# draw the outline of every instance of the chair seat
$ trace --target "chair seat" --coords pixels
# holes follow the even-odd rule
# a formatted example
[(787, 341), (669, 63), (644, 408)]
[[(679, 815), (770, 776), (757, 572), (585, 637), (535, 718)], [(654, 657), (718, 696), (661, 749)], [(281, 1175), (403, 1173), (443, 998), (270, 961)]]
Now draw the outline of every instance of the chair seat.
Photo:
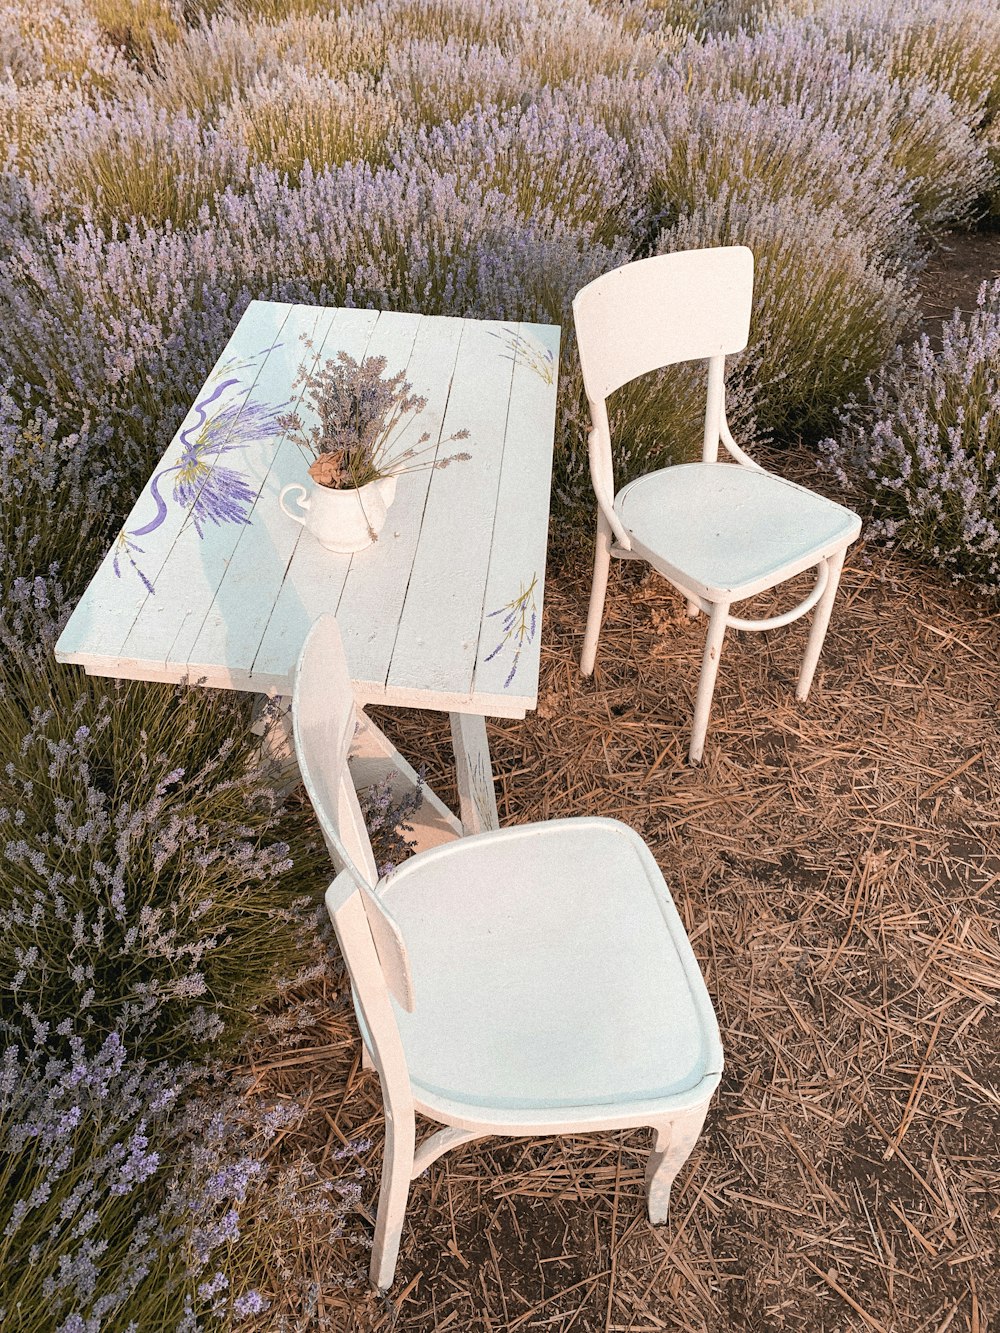
[(774, 474), (726, 463), (679, 464), (644, 476), (622, 488), (615, 500), (615, 509), (633, 540), (633, 548), (669, 580), (713, 602), (742, 600), (795, 575), (857, 539), (862, 522), (855, 512)]
[(722, 1053), (714, 1012), (683, 927), (654, 859), (635, 832), (616, 821), (584, 818), (526, 825), (459, 840), (411, 859), (386, 881), (380, 895), (406, 938), (414, 987), (415, 1011), (395, 1011), (416, 1098), (425, 1102), (480, 1108), (513, 1120), (517, 1113), (585, 1106), (613, 1109), (662, 1099), (684, 1103), (705, 1079), (722, 1071)]

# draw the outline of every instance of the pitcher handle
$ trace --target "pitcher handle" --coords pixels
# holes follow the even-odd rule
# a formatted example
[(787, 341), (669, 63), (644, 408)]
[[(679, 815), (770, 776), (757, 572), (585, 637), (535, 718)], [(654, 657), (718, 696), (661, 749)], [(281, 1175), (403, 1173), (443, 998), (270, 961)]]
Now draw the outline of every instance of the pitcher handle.
[[(300, 492), (302, 497), (308, 497), (307, 488), (300, 483), (290, 483), (283, 488), (279, 495), (279, 504), (284, 514), (305, 527), (306, 520), (301, 514), (294, 512), (286, 506), (284, 497), (294, 490)], [(300, 498), (292, 501), (308, 512), (311, 503), (308, 498)]]

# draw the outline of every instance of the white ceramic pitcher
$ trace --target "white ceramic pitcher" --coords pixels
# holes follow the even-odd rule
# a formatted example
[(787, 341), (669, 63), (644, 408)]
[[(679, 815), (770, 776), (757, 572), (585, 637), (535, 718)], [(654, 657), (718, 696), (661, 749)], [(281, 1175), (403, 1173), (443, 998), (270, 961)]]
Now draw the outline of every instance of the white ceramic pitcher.
[[(299, 483), (286, 484), (279, 496), (279, 503), (285, 514), (302, 525), (328, 550), (345, 554), (362, 550), (376, 540), (386, 520), (388, 509), (394, 499), (397, 477), (392, 475), (380, 478), (357, 489), (333, 489), (314, 484), (309, 487)], [(302, 512), (294, 512), (285, 502), (292, 492), (300, 492), (291, 501)]]

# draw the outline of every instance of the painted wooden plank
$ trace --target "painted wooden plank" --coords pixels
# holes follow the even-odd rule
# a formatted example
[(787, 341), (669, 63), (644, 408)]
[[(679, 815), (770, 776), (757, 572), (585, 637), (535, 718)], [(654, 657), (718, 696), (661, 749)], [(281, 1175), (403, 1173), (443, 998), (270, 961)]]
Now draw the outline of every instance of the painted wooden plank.
[(514, 369), (489, 568), (484, 599), (484, 613), (475, 669), (474, 694), (484, 714), (493, 713), (496, 697), (533, 709), (537, 700), (542, 610), (556, 398), (560, 330), (554, 326), (522, 324), (510, 341)]
[[(358, 655), (372, 629), (393, 613), (374, 599), (356, 608), (356, 615), (342, 620), (340, 608), (342, 590), (354, 571), (378, 566), (390, 581), (408, 577), (408, 562), (397, 560), (397, 549), (405, 546), (395, 534), (404, 532), (403, 519), (409, 517), (408, 497), (413, 477), (402, 478), (385, 527), (374, 545), (352, 555), (336, 555), (323, 548), (308, 532), (301, 535), (290, 558), (282, 565), (268, 622), (258, 641), (259, 646), (251, 659), (256, 681), (289, 680), (299, 651), (311, 624), (324, 612), (336, 612), (353, 677), (358, 679)], [(404, 367), (411, 382), (410, 361), (425, 317), (407, 313), (382, 312), (366, 346), (366, 355), (385, 355), (389, 373)], [(276, 491), (271, 511), (285, 527), (303, 531), (278, 510)], [(424, 387), (415, 383), (413, 387), (423, 393)], [(367, 698), (366, 691), (359, 691), (359, 698)], [(257, 577), (252, 566), (249, 577)], [(430, 409), (417, 418), (418, 424)]]
[(57, 659), (95, 668), (124, 659), (123, 645), (146, 601), (167, 591), (155, 592), (167, 555), (188, 514), (192, 502), (197, 503), (216, 463), (233, 441), (243, 401), (254, 386), (275, 345), (280, 344), (291, 306), (283, 303), (251, 302), (201, 391), (131, 511), (119, 535), (78, 604), (56, 646)]
[[(243, 521), (207, 525), (198, 523), (193, 510), (175, 538), (165, 563), (162, 577), (163, 595), (147, 600), (124, 646), (126, 653), (175, 668), (179, 675), (188, 674), (190, 650), (211, 608), (223, 576), (243, 533), (257, 526), (257, 498), (285, 434), (278, 420), (290, 407), (292, 381), (304, 356), (309, 354), (302, 338), (308, 338), (318, 351), (344, 311), (296, 305), (290, 313), (283, 330), (282, 345), (269, 355), (246, 406), (260, 419), (261, 429), (252, 433), (234, 461), (240, 484), (248, 495)], [(227, 684), (226, 667), (239, 668), (239, 661), (227, 651), (203, 665), (218, 671), (206, 671), (200, 662), (189, 672), (194, 680), (203, 676), (212, 684)]]
[[(352, 561), (336, 611), (359, 696), (368, 699), (383, 697), (391, 656), (421, 534), (424, 511), (433, 471), (426, 468), (399, 477), (397, 496), (378, 544)], [(403, 449), (427, 432), (435, 449), (424, 456), (428, 459), (470, 449), (472, 441), (440, 444), (445, 412), (452, 384), (463, 325), (463, 320), (439, 317), (423, 319), (406, 373), (416, 392), (427, 398), (427, 404), (400, 441)], [(297, 558), (291, 573), (297, 585), (301, 582)], [(470, 466), (463, 460), (448, 466), (458, 468)]]
[(451, 711), (472, 711), (473, 669), (478, 646), (513, 365), (505, 355), (499, 335), (515, 331), (516, 326), (469, 320), (464, 325), (444, 425), (445, 436), (468, 428), (471, 461), (432, 473), (420, 536), (387, 679), (386, 698), (401, 689), (422, 688)]
[[(353, 558), (324, 550), (304, 529), (280, 509), (279, 498), (282, 488), (293, 481), (311, 485), (307, 474), (308, 458), (287, 438), (280, 441), (260, 486), (251, 526), (244, 529), (221, 575), (214, 599), (194, 641), (174, 648), (177, 658), (186, 649), (190, 674), (195, 677), (209, 664), (227, 660), (232, 666), (234, 675), (254, 685), (254, 665), (261, 654), (266, 662), (273, 643), (285, 654), (278, 671), (270, 671), (267, 688), (273, 688), (275, 676), (287, 686), (307, 629), (322, 611), (335, 611), (340, 589)], [(329, 327), (324, 344), (315, 349), (323, 361), (342, 350), (357, 360), (376, 354), (401, 357), (404, 365), (420, 316), (343, 309)], [(298, 616), (286, 626), (276, 615), (276, 602), (303, 554), (309, 573), (298, 582), (302, 595), (313, 594), (314, 613)], [(297, 407), (307, 428), (316, 423), (315, 413), (307, 403)], [(290, 600), (298, 605), (294, 588)]]

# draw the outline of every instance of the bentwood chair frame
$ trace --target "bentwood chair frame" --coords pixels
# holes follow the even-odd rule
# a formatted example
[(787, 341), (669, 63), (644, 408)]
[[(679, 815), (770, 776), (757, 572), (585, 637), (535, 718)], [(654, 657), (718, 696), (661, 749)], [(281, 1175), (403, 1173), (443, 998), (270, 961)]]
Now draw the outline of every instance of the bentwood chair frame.
[[(371, 1263), (371, 1282), (384, 1290), (393, 1280), (410, 1182), (449, 1148), (489, 1135), (535, 1136), (651, 1126), (656, 1134), (646, 1173), (649, 1218), (665, 1222), (672, 1181), (697, 1140), (723, 1065), (715, 1013), (680, 919), (652, 856), (640, 837), (624, 825), (605, 819), (554, 820), (468, 836), (417, 854), (381, 881), (347, 766), (357, 716), (339, 630), (332, 615), (317, 620), (302, 650), (294, 681), (293, 728), (300, 770), (337, 871), (325, 899), (348, 969), (367, 1063), (379, 1072), (386, 1116), (385, 1151)], [(442, 1126), (417, 1146), (414, 1125), (417, 1111)]]
[[(573, 303), (580, 358), (592, 422), (589, 440), (590, 471), (598, 506), (594, 575), (580, 669), (585, 676), (593, 673), (612, 557), (645, 560), (686, 597), (690, 616), (705, 612), (709, 619), (688, 758), (701, 762), (725, 630), (765, 631), (785, 626), (816, 609), (795, 691), (799, 701), (807, 697), (826, 635), (847, 548), (860, 534), (861, 519), (851, 511), (763, 469), (736, 444), (725, 417), (725, 356), (742, 350), (748, 342), (753, 288), (753, 254), (747, 247), (736, 246), (678, 252), (630, 263), (603, 275), (579, 291)], [(701, 463), (672, 466), (636, 479), (616, 494), (607, 398), (624, 384), (655, 369), (693, 359), (709, 362)], [(798, 605), (779, 615), (757, 620), (734, 616), (730, 606), (813, 568), (817, 571), (814, 587)], [(737, 466), (719, 464), (720, 441)]]

